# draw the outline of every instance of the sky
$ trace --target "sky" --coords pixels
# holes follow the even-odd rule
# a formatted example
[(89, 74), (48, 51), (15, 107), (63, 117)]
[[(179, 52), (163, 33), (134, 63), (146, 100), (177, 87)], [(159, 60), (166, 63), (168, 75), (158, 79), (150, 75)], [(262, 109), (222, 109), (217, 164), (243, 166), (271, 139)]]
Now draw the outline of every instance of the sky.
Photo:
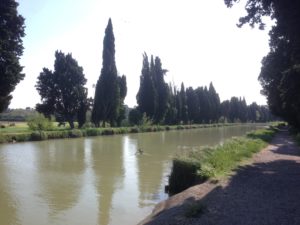
[(60, 50), (65, 53), (72, 53), (73, 58), (77, 60), (79, 65), (83, 67), (89, 92), (89, 96), (93, 97), (95, 90), (93, 86), (98, 80), (102, 65), (102, 55), (104, 32), (109, 18), (111, 18), (115, 37), (116, 63), (119, 75), (126, 74), (128, 91), (125, 103), (131, 107), (136, 106), (136, 95), (138, 90), (144, 52), (161, 58), (163, 68), (169, 71), (165, 77), (166, 82), (171, 82), (179, 88), (182, 81), (188, 87), (208, 86), (211, 81), (222, 100), (230, 99), (232, 96), (245, 97), (248, 104), (254, 101), (260, 104), (266, 104), (266, 98), (260, 94), (261, 87), (257, 79), (260, 71), (262, 58), (268, 53), (268, 29), (262, 31), (245, 26), (239, 29), (236, 25), (240, 16), (244, 15), (244, 1), (230, 9), (226, 7), (223, 0), (105, 0), (18, 0), (19, 4), (18, 11), (25, 19), (26, 35), (23, 39), (24, 52), (20, 62), (24, 67), (25, 79), (18, 84), (14, 92), (10, 108), (18, 108), (33, 107), (40, 101), (40, 97), (34, 86), (37, 81), (37, 77), (44, 67), (53, 70), (55, 50)]

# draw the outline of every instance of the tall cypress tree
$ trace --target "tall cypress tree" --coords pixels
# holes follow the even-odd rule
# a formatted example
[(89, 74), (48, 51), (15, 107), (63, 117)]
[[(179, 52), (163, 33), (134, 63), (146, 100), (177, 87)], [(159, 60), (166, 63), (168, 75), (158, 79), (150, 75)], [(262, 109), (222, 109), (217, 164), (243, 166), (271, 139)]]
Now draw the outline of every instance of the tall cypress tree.
[(210, 120), (213, 122), (217, 122), (219, 118), (220, 114), (220, 100), (219, 96), (214, 87), (212, 83), (212, 81), (209, 86), (209, 91), (208, 89), (209, 95), (210, 105), (211, 109)]
[[(156, 123), (162, 122), (164, 118), (166, 113), (168, 100), (168, 86), (166, 82), (164, 80), (164, 76), (168, 70), (162, 69), (162, 65), (161, 61), (159, 57), (156, 57), (155, 59), (153, 71), (153, 78), (156, 91), (157, 95), (156, 105), (155, 120)], [(151, 68), (153, 59), (151, 56)]]
[(189, 122), (188, 121), (188, 115), (187, 98), (185, 88), (183, 82), (181, 84), (180, 97), (181, 103), (181, 107), (180, 120), (184, 122), (185, 123)]
[(115, 60), (115, 41), (111, 19), (109, 19), (108, 24), (105, 31), (105, 35), (103, 43), (103, 57), (102, 68), (100, 76), (97, 82), (96, 88), (95, 92), (94, 105), (92, 113), (92, 119), (97, 127), (100, 125), (100, 121), (102, 121), (104, 127), (106, 122), (110, 122), (112, 127), (114, 126), (118, 117), (120, 105), (120, 89), (118, 80), (117, 71)]
[[(144, 53), (143, 58), (143, 65), (141, 74), (140, 79), (140, 87), (136, 97), (137, 98), (138, 108), (141, 113), (146, 113), (146, 114), (149, 118), (153, 119), (155, 114), (157, 104), (156, 101), (157, 97), (156, 96), (157, 94), (155, 88), (151, 70), (149, 64), (148, 57), (146, 53)], [(154, 62), (153, 64), (151, 63), (153, 66), (152, 68), (154, 68)]]

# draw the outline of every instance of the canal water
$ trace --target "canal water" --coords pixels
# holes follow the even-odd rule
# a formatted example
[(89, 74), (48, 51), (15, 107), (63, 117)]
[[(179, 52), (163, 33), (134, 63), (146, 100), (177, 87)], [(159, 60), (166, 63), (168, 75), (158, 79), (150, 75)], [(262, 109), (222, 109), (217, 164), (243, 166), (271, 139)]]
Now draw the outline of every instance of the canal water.
[[(173, 156), (178, 152), (218, 144), (233, 136), (240, 136), (251, 130), (261, 127), (261, 125), (249, 124), (227, 127), (147, 133), (107, 136), (88, 138), (53, 140), (38, 142), (31, 142), (0, 145), (0, 225), (84, 225), (129, 225), (136, 224), (151, 212), (156, 203), (169, 197), (164, 193), (164, 186), (167, 182)], [(137, 153), (140, 148), (143, 154)]]

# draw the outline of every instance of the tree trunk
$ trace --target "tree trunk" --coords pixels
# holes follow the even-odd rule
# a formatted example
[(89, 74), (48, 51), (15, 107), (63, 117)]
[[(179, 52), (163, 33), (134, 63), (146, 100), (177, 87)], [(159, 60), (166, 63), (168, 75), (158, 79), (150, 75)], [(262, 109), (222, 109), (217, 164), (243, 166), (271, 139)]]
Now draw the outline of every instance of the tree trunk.
[(70, 120), (71, 121), (68, 121), (71, 129), (74, 129), (74, 121)]

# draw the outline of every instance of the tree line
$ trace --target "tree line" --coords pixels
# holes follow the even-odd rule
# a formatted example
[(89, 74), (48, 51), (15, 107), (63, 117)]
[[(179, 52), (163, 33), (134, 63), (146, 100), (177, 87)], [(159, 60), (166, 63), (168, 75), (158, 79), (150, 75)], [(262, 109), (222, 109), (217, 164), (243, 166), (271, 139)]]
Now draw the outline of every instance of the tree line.
[[(115, 59), (115, 39), (111, 19), (109, 19), (105, 32), (103, 43), (102, 64), (101, 72), (96, 85), (94, 98), (88, 98), (88, 90), (85, 86), (86, 79), (82, 68), (70, 53), (66, 54), (60, 51), (55, 52), (54, 70), (43, 68), (38, 77), (36, 88), (41, 97), (41, 103), (36, 105), (36, 110), (49, 118), (53, 115), (58, 122), (68, 122), (71, 128), (75, 127), (74, 122), (77, 121), (79, 128), (85, 124), (87, 111), (91, 111), (91, 121), (97, 128), (101, 125), (120, 126), (128, 113), (124, 102), (127, 92), (126, 76), (118, 74)], [(137, 107), (131, 110), (129, 117), (131, 124), (140, 124), (147, 120), (154, 124), (203, 123), (248, 121), (259, 122), (269, 121), (272, 117), (266, 106), (258, 106), (255, 102), (248, 106), (245, 99), (234, 97), (227, 101), (221, 102), (219, 96), (212, 83), (207, 87), (199, 87), (194, 89), (191, 87), (185, 88), (183, 82), (179, 90), (174, 85), (165, 83), (164, 77), (168, 71), (162, 67), (162, 63), (159, 57), (150, 57), (144, 52), (140, 83), (140, 87), (137, 94)], [(22, 68), (19, 63), (19, 58), (23, 53), (22, 38), (24, 34), (24, 19), (16, 10), (18, 3), (13, 0), (5, 0), (6, 4), (1, 6), (6, 13), (0, 15), (0, 20), (6, 22), (0, 23), (1, 29), (7, 31), (4, 36), (0, 36), (1, 57), (0, 64), (1, 75), (0, 102), (0, 113), (8, 107), (11, 97), (10, 93), (14, 90), (17, 83), (25, 77), (21, 72)]]
[(140, 87), (136, 97), (138, 106), (131, 110), (129, 114), (129, 120), (132, 125), (136, 124), (138, 125), (144, 122), (145, 117), (155, 124), (169, 124), (167, 125), (177, 124), (233, 122), (264, 122), (271, 121), (276, 119), (270, 112), (267, 106), (258, 106), (255, 102), (247, 106), (245, 98), (232, 97), (230, 100), (220, 101), (219, 95), (211, 82), (208, 88), (206, 86), (194, 88), (192, 87), (185, 88), (182, 82), (179, 90), (173, 84), (167, 84), (164, 80), (164, 76), (168, 71), (162, 68), (162, 64), (160, 58), (151, 56), (150, 61), (146, 53), (143, 55), (143, 64), (140, 79)]

